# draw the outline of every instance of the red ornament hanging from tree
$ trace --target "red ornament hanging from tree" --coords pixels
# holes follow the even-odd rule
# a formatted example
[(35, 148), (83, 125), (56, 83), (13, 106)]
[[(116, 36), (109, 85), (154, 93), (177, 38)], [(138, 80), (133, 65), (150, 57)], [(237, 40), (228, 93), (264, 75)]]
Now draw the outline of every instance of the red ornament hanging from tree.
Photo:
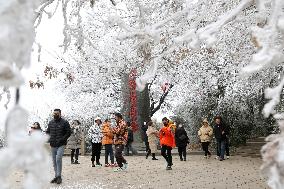
[(134, 132), (138, 130), (137, 115), (137, 102), (136, 87), (136, 83), (137, 71), (136, 69), (132, 69), (129, 75), (129, 81), (130, 99), (130, 120), (132, 129)]

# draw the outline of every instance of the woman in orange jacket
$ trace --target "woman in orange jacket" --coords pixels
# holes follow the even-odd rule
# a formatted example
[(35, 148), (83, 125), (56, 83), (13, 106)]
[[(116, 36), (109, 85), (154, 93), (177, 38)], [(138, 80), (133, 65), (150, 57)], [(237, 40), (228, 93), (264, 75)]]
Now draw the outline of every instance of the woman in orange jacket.
[[(102, 129), (103, 137), (102, 141), (102, 145), (105, 145), (105, 167), (114, 166), (114, 157), (112, 145), (113, 143), (113, 136), (114, 136), (112, 131), (110, 127), (110, 122), (107, 118), (103, 124)], [(108, 163), (108, 156), (110, 156), (111, 164)]]
[(161, 150), (161, 154), (165, 159), (167, 162), (167, 166), (166, 170), (171, 170), (172, 168), (170, 167), (174, 164), (172, 162), (172, 158), (171, 151), (174, 146), (175, 148), (175, 128), (176, 128), (174, 124), (170, 123), (168, 119), (165, 116), (162, 120), (164, 126), (161, 129), (159, 133), (160, 139)]

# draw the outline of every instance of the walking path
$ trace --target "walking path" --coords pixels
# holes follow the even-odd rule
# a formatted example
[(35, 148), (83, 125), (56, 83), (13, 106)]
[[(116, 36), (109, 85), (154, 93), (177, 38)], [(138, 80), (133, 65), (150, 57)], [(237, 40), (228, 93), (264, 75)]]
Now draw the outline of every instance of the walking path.
[[(90, 156), (80, 157), (81, 165), (70, 165), (70, 157), (66, 156), (63, 161), (63, 182), (62, 186), (52, 185), (47, 186), (47, 188), (56, 189), (93, 189), (100, 188), (104, 189), (115, 188), (131, 189), (129, 188), (156, 189), (195, 189), (218, 189), (234, 189), (238, 188), (243, 189), (261, 189), (268, 188), (265, 183), (265, 179), (260, 176), (259, 168), (261, 164), (261, 159), (237, 156), (230, 157), (231, 159), (221, 162), (212, 158), (208, 160), (199, 155), (195, 155), (191, 156), (188, 156), (188, 161), (184, 162), (179, 161), (178, 157), (174, 155), (173, 162), (173, 170), (169, 171), (165, 171), (165, 162), (160, 155), (158, 161), (152, 161), (150, 157), (147, 161), (143, 156), (132, 156), (126, 157), (129, 163), (129, 169), (125, 172), (114, 173), (112, 168), (99, 167), (91, 168)], [(20, 188), (19, 184), (22, 177), (20, 173), (14, 173), (11, 179), (13, 183), (13, 189)], [(101, 163), (104, 163), (104, 158), (102, 157)]]

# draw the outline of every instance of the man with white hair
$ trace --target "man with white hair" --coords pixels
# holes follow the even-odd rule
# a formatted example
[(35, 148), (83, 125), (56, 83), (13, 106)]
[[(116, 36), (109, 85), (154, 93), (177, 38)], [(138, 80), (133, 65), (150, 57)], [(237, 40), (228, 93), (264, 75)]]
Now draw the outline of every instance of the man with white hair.
[[(102, 140), (103, 136), (102, 129), (102, 122), (100, 117), (97, 117), (93, 126), (92, 125), (88, 131), (88, 136), (91, 141), (92, 147), (92, 157), (91, 159), (92, 163), (92, 167), (99, 166), (99, 167), (103, 165), (100, 162), (100, 157), (102, 145)], [(95, 162), (94, 164), (95, 160), (96, 161), (96, 165), (95, 166)]]

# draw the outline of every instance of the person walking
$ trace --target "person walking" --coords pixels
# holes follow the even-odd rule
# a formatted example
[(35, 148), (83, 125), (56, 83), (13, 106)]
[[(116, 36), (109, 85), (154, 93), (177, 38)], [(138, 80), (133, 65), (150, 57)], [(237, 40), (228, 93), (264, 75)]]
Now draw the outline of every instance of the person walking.
[[(91, 140), (92, 148), (92, 158), (91, 156), (92, 167), (100, 167), (103, 165), (100, 163), (100, 159), (102, 144), (102, 140), (103, 136), (102, 131), (102, 122), (100, 117), (96, 117), (98, 118), (95, 118), (95, 123), (93, 126), (92, 125), (88, 131), (88, 135)], [(96, 165), (95, 163), (96, 160)]]
[(125, 156), (129, 156), (131, 154), (129, 153), (131, 150), (132, 154), (133, 155), (137, 155), (138, 153), (135, 148), (133, 148), (132, 144), (134, 141), (134, 136), (132, 128), (130, 122), (127, 122), (128, 132), (128, 134), (127, 143), (126, 143), (124, 152)]
[[(105, 167), (113, 167), (115, 166), (114, 161), (114, 157), (113, 150), (112, 145), (113, 147), (113, 137), (114, 137), (113, 133), (111, 129), (111, 125), (109, 120), (107, 118), (103, 124), (102, 129), (103, 136), (102, 143), (105, 147)], [(111, 164), (108, 163), (108, 157), (110, 157)]]
[(186, 161), (186, 148), (188, 143), (189, 145), (189, 138), (187, 134), (187, 133), (182, 125), (183, 124), (179, 124), (178, 128), (176, 130), (175, 134), (175, 138), (176, 146), (178, 147), (178, 151), (180, 159), (180, 161)]
[(216, 116), (215, 119), (215, 125), (213, 130), (217, 144), (217, 155), (216, 159), (219, 159), (221, 161), (225, 160), (224, 158), (226, 141), (227, 137), (228, 131), (226, 127), (222, 122), (222, 120), (221, 116)]
[(145, 148), (146, 152), (146, 160), (148, 157), (150, 153), (151, 155), (151, 150), (149, 144), (148, 137), (146, 132), (148, 128), (148, 124), (145, 122), (144, 122), (141, 128), (142, 132), (143, 141), (144, 141), (146, 149)]
[[(79, 152), (80, 147), (81, 149), (82, 136), (82, 132), (80, 126), (81, 122), (80, 124), (79, 120), (74, 120), (71, 125), (71, 135), (68, 139), (67, 144), (67, 148), (71, 150), (71, 164), (81, 164), (78, 162)], [(74, 159), (75, 156), (75, 161)]]
[(52, 179), (51, 183), (55, 183), (60, 184), (62, 183), (62, 175), (61, 177), (62, 171), (62, 159), (64, 152), (65, 145), (67, 144), (67, 140), (71, 134), (71, 131), (69, 123), (65, 119), (61, 118), (61, 110), (59, 109), (55, 109), (53, 113), (53, 120), (50, 121), (47, 128), (46, 133), (50, 136), (49, 141), (51, 148), (52, 157), (54, 170), (55, 174), (55, 178), (53, 179)]
[(205, 154), (204, 153), (204, 158), (209, 158), (211, 157), (211, 153), (208, 148), (212, 139), (213, 131), (212, 127), (209, 124), (208, 120), (206, 119), (204, 119), (202, 123), (202, 125), (198, 132), (198, 135), (200, 139), (201, 145), (202, 143), (202, 148)]
[(122, 171), (127, 169), (128, 165), (128, 164), (124, 157), (122, 153), (127, 142), (128, 132), (128, 130), (127, 125), (123, 119), (122, 115), (119, 113), (115, 113), (116, 126), (117, 127), (113, 128), (114, 137), (115, 151), (115, 155), (117, 163), (119, 167), (114, 171), (117, 172)]
[(148, 152), (146, 156), (146, 160), (150, 154), (151, 152), (152, 154), (152, 160), (158, 160), (155, 155), (156, 155), (157, 151), (157, 139), (159, 135), (159, 131), (155, 128), (154, 123), (151, 121), (149, 121), (147, 125), (148, 125), (148, 128), (146, 132), (148, 138), (149, 146), (150, 150)]
[(163, 126), (159, 132), (161, 149), (161, 154), (165, 159), (167, 163), (166, 171), (167, 170), (172, 170), (172, 164), (173, 166), (172, 160), (172, 156), (171, 151), (174, 146), (175, 148), (175, 126), (169, 122), (168, 118), (164, 117), (162, 120), (163, 124)]
[(34, 123), (31, 127), (29, 131), (29, 135), (30, 135), (35, 131), (43, 132), (42, 131), (41, 127), (39, 123), (40, 122), (34, 122)]

